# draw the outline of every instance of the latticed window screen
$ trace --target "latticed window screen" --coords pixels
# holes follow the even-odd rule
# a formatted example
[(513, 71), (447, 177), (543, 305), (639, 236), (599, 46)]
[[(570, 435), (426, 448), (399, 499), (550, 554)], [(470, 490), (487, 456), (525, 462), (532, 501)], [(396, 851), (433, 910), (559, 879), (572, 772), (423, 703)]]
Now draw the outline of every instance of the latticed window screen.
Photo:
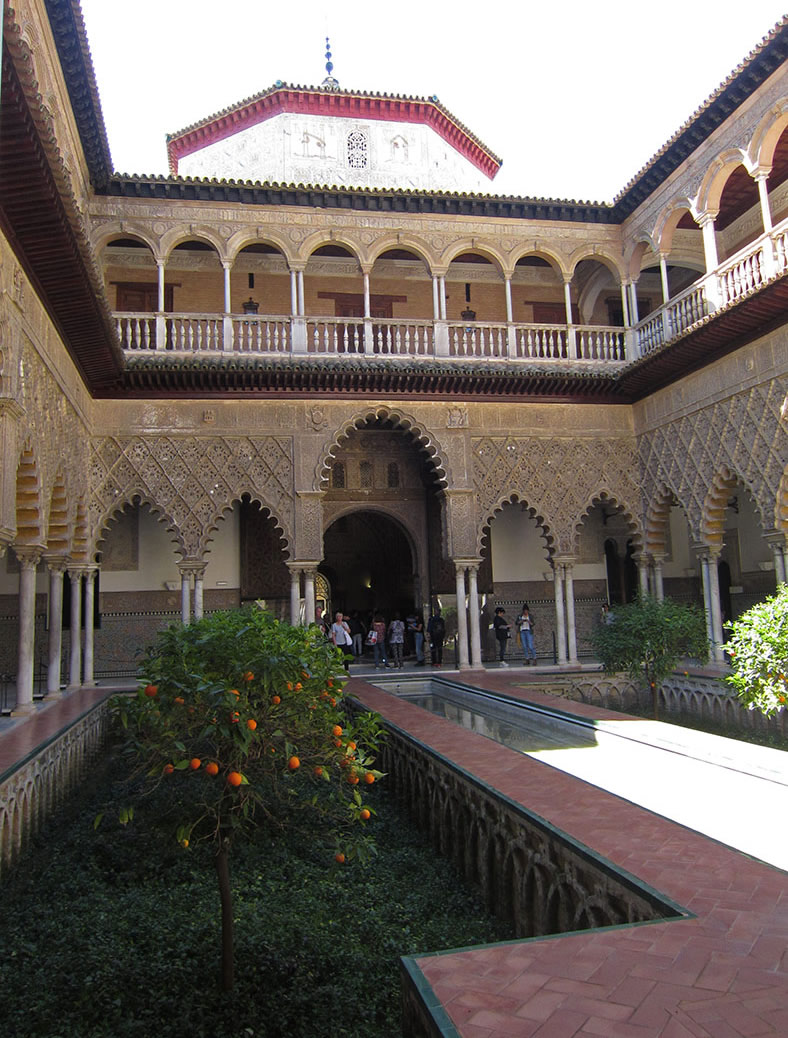
[(374, 481), (373, 464), (367, 460), (360, 463), (360, 485), (362, 489), (368, 489), (374, 487)]
[(358, 169), (366, 168), (368, 164), (368, 142), (366, 132), (355, 130), (348, 133), (347, 144), (347, 150), (348, 164), (351, 168)]
[(388, 464), (387, 475), (387, 484), (388, 488), (397, 488), (400, 484), (399, 466), (395, 461)]
[(342, 489), (346, 487), (345, 472), (345, 468), (344, 464), (340, 462), (335, 462), (332, 467), (332, 487)]

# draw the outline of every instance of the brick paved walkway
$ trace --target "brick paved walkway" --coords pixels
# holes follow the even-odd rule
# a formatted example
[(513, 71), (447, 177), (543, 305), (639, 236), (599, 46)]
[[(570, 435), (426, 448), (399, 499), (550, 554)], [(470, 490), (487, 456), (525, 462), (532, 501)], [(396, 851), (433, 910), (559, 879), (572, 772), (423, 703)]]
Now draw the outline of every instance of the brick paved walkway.
[[(459, 953), (424, 956), (416, 961), (463, 1038), (600, 1038), (750, 1038), (763, 1035), (788, 1036), (788, 875), (596, 788), (466, 730), (356, 679), (347, 690), (426, 744), (455, 761), (493, 787), (689, 910), (696, 918), (502, 944)], [(524, 681), (523, 672), (464, 672), (462, 681), (555, 706), (555, 700), (513, 685)], [(598, 718), (621, 719), (622, 715), (561, 699), (560, 709)], [(786, 827), (788, 820), (775, 818), (775, 825)]]

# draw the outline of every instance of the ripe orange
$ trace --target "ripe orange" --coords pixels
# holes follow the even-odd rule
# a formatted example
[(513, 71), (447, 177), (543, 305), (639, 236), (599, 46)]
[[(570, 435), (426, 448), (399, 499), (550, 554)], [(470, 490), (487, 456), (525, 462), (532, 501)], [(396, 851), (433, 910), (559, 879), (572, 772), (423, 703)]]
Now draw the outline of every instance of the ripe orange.
[(192, 770), (196, 770), (200, 768), (201, 764), (201, 759), (196, 757), (195, 757), (190, 760), (190, 765), (189, 765)]
[(317, 765), (313, 770), (315, 776), (317, 777), (321, 777), (323, 773), (323, 769), (322, 766)]
[(340, 852), (335, 855), (335, 859), (337, 863), (342, 864), (345, 862), (345, 855)]
[(228, 775), (227, 781), (231, 785), (235, 787), (240, 786), (242, 780), (242, 776), (239, 772), (235, 771), (231, 771)]
[(303, 686), (300, 682), (299, 682), (294, 685), (296, 691), (298, 691), (302, 690)]
[(359, 780), (358, 776), (354, 774), (350, 774), (348, 777), (348, 782), (353, 785), (358, 784)]
[(291, 770), (297, 770), (300, 766), (300, 760), (296, 755), (291, 756), (288, 762), (288, 768)]
[(338, 738), (343, 734), (343, 728), (339, 725), (335, 725), (333, 728), (333, 735)]
[(170, 762), (164, 766), (163, 770), (164, 774), (170, 774), (174, 772), (174, 767)]
[(218, 766), (216, 762), (211, 762), (206, 765), (205, 771), (208, 775), (213, 776), (218, 775)]
[(240, 719), (240, 714), (237, 712), (233, 712), (231, 716), (231, 722), (233, 723), (237, 723)]
[(249, 718), (246, 723), (247, 727), (250, 731), (254, 731), (257, 727), (257, 723), (255, 719)]
[(272, 698), (272, 704), (275, 705), (279, 705), (281, 702), (281, 697), (275, 694)]
[(184, 849), (188, 848), (189, 844), (189, 840), (185, 838), (181, 840), (181, 845)]
[(230, 689), (229, 691), (228, 689), (228, 694), (231, 694), (237, 697), (239, 697), (240, 694), (237, 689)]
[(360, 811), (360, 818), (365, 821), (371, 817), (371, 812), (365, 808)]
[(288, 691), (293, 691), (293, 683), (291, 682), (287, 682), (287, 686)]
[(253, 672), (249, 671), (248, 671), (244, 673), (243, 678), (248, 682), (254, 680), (254, 676)]
[(174, 698), (174, 702), (180, 705), (184, 704), (185, 701), (183, 697), (178, 696)]
[(342, 744), (340, 740), (335, 738), (334, 743), (334, 744), (336, 748), (340, 748)]
[(329, 700), (331, 707), (335, 707), (336, 705), (336, 699), (332, 696)]
[(334, 683), (332, 679), (328, 679), (327, 684), (327, 685), (329, 688), (333, 688)]
[(350, 740), (352, 741), (348, 741), (347, 746), (348, 750), (354, 751), (357, 749), (357, 745), (354, 741)]
[(375, 776), (370, 772), (366, 772), (364, 776), (364, 781), (368, 784), (372, 784), (375, 780)]
[(309, 676), (308, 672), (304, 671), (303, 670), (301, 676), (306, 679), (306, 678), (310, 677)]
[(147, 697), (152, 698), (156, 696), (158, 691), (158, 687), (153, 684), (149, 684), (144, 688), (144, 693)]

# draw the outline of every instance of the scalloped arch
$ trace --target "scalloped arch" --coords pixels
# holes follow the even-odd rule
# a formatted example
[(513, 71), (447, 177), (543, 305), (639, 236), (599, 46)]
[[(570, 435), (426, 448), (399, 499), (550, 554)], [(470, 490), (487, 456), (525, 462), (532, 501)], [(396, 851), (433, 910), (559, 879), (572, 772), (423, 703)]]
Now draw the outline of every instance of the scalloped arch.
[(409, 435), (429, 457), (438, 478), (439, 486), (444, 487), (449, 483), (449, 472), (444, 450), (440, 449), (432, 434), (412, 416), (406, 414), (398, 408), (383, 404), (373, 405), (358, 411), (340, 427), (326, 443), (322, 451), (316, 467), (314, 489), (319, 491), (323, 483), (328, 479), (330, 468), (342, 443), (354, 432), (371, 422), (379, 420), (390, 421)]
[(204, 532), (200, 539), (200, 548), (202, 556), (211, 550), (209, 546), (215, 539), (214, 534), (219, 530), (219, 523), (225, 521), (237, 503), (241, 503), (244, 497), (248, 498), (250, 503), (258, 505), (260, 511), (266, 512), (274, 524), (275, 529), (279, 532), (285, 554), (292, 558), (292, 532), (288, 531), (281, 518), (270, 503), (263, 500), (258, 492), (251, 490), (245, 490), (235, 491), (230, 499), (221, 503), (217, 509), (214, 517), (206, 523)]
[(71, 548), (71, 541), (73, 526), (71, 511), (66, 491), (65, 478), (61, 469), (55, 479), (50, 496), (46, 544), (47, 552), (61, 556), (67, 555)]
[(642, 524), (637, 511), (628, 501), (616, 495), (606, 488), (597, 488), (589, 498), (575, 525), (572, 537), (572, 545), (573, 551), (577, 552), (579, 534), (586, 518), (595, 507), (606, 504), (610, 504), (623, 513), (632, 531), (632, 539), (635, 550), (642, 550), (644, 541)]
[(477, 535), (477, 552), (481, 556), (482, 544), (496, 516), (502, 513), (504, 506), (511, 504), (518, 504), (526, 506), (530, 518), (535, 521), (540, 532), (547, 543), (548, 554), (552, 557), (556, 549), (556, 538), (547, 519), (538, 512), (537, 508), (529, 503), (526, 496), (520, 494), (517, 490), (507, 494), (502, 494), (495, 503), (480, 525)]
[(89, 554), (92, 559), (98, 549), (99, 543), (104, 539), (102, 535), (116, 515), (121, 512), (129, 505), (147, 505), (152, 515), (159, 517), (158, 521), (164, 524), (167, 532), (173, 535), (173, 539), (178, 546), (177, 551), (185, 557), (182, 540), (176, 522), (168, 512), (151, 498), (143, 486), (139, 486), (126, 489), (97, 520), (89, 542)]
[(701, 538), (704, 543), (721, 549), (724, 541), (725, 521), (725, 513), (731, 493), (738, 486), (743, 486), (751, 500), (762, 531), (765, 529), (763, 519), (756, 496), (752, 488), (741, 475), (725, 465), (715, 473), (703, 502), (701, 525)]
[(667, 535), (670, 519), (670, 512), (673, 507), (680, 507), (689, 526), (686, 508), (681, 504), (678, 494), (669, 486), (664, 481), (652, 496), (647, 510), (645, 524), (644, 547), (645, 551), (650, 554), (660, 554), (665, 553), (667, 546)]
[(44, 543), (44, 522), (39, 460), (31, 439), (28, 436), (20, 452), (16, 472), (16, 531), (14, 545), (40, 545)]

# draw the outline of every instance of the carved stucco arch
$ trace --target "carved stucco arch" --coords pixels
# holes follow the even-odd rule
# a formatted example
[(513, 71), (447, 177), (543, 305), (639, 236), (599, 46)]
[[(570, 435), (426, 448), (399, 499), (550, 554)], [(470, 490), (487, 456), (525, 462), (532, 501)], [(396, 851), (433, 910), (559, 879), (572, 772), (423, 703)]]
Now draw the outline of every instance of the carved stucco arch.
[(179, 223), (163, 234), (160, 241), (160, 250), (161, 258), (164, 262), (168, 261), (173, 250), (181, 243), (192, 241), (200, 241), (209, 244), (215, 251), (220, 264), (228, 261), (227, 247), (225, 242), (212, 226), (206, 225)]
[(49, 497), (49, 503), (46, 542), (47, 553), (60, 556), (65, 556), (69, 554), (72, 546), (75, 512), (68, 499), (65, 476), (61, 468), (56, 475)]
[(338, 230), (330, 228), (322, 228), (305, 238), (299, 247), (295, 259), (300, 264), (306, 265), (316, 250), (324, 246), (335, 245), (343, 247), (351, 253), (351, 257), (358, 263), (360, 273), (362, 265), (367, 261), (366, 248), (345, 229)]
[(577, 555), (580, 534), (586, 518), (596, 506), (612, 505), (623, 514), (631, 531), (631, 539), (635, 551), (641, 551), (644, 543), (643, 526), (637, 510), (622, 494), (612, 492), (610, 488), (599, 487), (588, 500), (575, 525), (572, 541), (572, 554)]
[(750, 162), (754, 168), (766, 168), (771, 169), (776, 148), (781, 136), (788, 127), (788, 97), (784, 97), (774, 104), (764, 115), (755, 129), (747, 151)]
[(251, 504), (257, 505), (261, 513), (267, 513), (280, 537), (283, 544), (283, 552), (288, 558), (292, 558), (294, 553), (291, 538), (291, 532), (287, 529), (279, 516), (270, 503), (263, 498), (258, 489), (250, 488), (237, 490), (232, 499), (221, 503), (215, 518), (207, 524), (202, 543), (202, 555), (210, 553), (212, 544), (219, 529), (219, 524), (227, 519), (232, 512), (236, 504), (240, 503), (244, 497), (248, 498)]
[(119, 238), (131, 238), (139, 241), (149, 249), (155, 260), (160, 259), (160, 241), (152, 235), (147, 227), (140, 225), (133, 221), (123, 221), (101, 224), (94, 228), (91, 239), (95, 254), (99, 257), (113, 241)]
[(739, 473), (724, 465), (713, 477), (704, 500), (701, 531), (701, 542), (718, 549), (723, 548), (725, 529), (725, 514), (729, 498), (737, 486), (742, 486), (751, 498), (762, 532), (766, 532), (760, 507), (753, 489)]
[(748, 173), (752, 173), (752, 165), (746, 152), (738, 148), (730, 148), (719, 154), (709, 166), (704, 176), (697, 196), (696, 205), (698, 214), (710, 213), (715, 215), (719, 211), (722, 193), (729, 178), (738, 166), (744, 166)]
[(477, 537), (477, 554), (481, 556), (483, 543), (488, 536), (495, 518), (502, 513), (504, 506), (511, 504), (519, 504), (526, 507), (530, 519), (534, 520), (541, 536), (546, 542), (548, 555), (552, 558), (555, 551), (555, 538), (548, 519), (542, 515), (537, 507), (530, 503), (526, 492), (512, 491), (508, 496), (502, 495), (479, 526)]
[(289, 268), (294, 257), (292, 250), (292, 244), (282, 235), (275, 231), (268, 230), (262, 234), (258, 233), (256, 229), (244, 228), (231, 235), (225, 245), (227, 261), (234, 265), (243, 249), (252, 245), (262, 244), (269, 245), (278, 250), (282, 255)]
[(367, 261), (371, 266), (387, 251), (393, 249), (400, 249), (407, 250), (415, 254), (414, 258), (421, 259), (430, 274), (438, 262), (438, 258), (425, 240), (415, 235), (391, 231), (377, 237), (369, 247), (367, 255)]
[(436, 474), (439, 486), (444, 488), (451, 483), (446, 451), (441, 446), (434, 434), (425, 427), (424, 423), (405, 413), (399, 408), (383, 404), (373, 404), (368, 407), (359, 410), (341, 425), (326, 443), (319, 456), (315, 471), (314, 490), (321, 491), (329, 477), (330, 469), (342, 444), (356, 431), (361, 429), (369, 423), (379, 420), (393, 422), (395, 428), (400, 429), (408, 435), (423, 453), (427, 455)]
[(531, 246), (525, 246), (513, 250), (509, 259), (508, 264), (513, 272), (519, 260), (531, 256), (537, 257), (545, 260), (562, 281), (571, 277), (565, 258), (554, 249), (540, 242), (536, 242)]
[(622, 255), (613, 255), (605, 246), (584, 244), (576, 249), (571, 255), (568, 264), (569, 277), (574, 278), (578, 264), (585, 260), (594, 261), (606, 267), (619, 283), (625, 278), (625, 269)]
[(89, 535), (86, 550), (89, 559), (93, 560), (99, 550), (99, 546), (111, 524), (120, 513), (128, 506), (148, 506), (151, 513), (162, 524), (176, 546), (173, 551), (185, 556), (176, 520), (161, 505), (152, 499), (144, 486), (129, 487), (126, 494), (120, 496), (106, 512), (98, 519)]
[(658, 489), (650, 497), (645, 520), (644, 549), (648, 555), (663, 554), (667, 551), (667, 535), (672, 507), (677, 507), (681, 509), (688, 526), (690, 537), (694, 537), (689, 524), (687, 510), (682, 503), (676, 489), (663, 482)]
[(472, 237), (457, 239), (444, 250), (440, 258), (440, 268), (447, 270), (452, 262), (459, 256), (465, 253), (475, 253), (483, 256), (491, 262), (497, 269), (503, 279), (504, 273), (510, 271), (510, 263), (494, 245), (487, 241)]
[(28, 437), (23, 443), (17, 459), (15, 501), (15, 529), (14, 547), (40, 545), (45, 544), (44, 532), (47, 524), (44, 506), (44, 497), (42, 485), (40, 460), (32, 439)]

